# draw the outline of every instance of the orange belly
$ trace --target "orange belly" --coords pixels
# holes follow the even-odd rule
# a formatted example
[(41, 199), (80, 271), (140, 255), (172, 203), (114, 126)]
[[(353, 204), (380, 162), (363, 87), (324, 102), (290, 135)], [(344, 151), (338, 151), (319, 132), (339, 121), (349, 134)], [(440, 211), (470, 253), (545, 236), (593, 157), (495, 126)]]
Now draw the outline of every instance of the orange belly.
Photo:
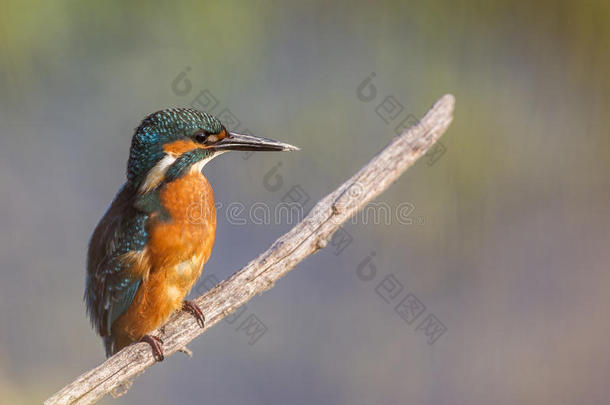
[(112, 326), (112, 334), (115, 340), (116, 351), (129, 344), (139, 340), (146, 334), (161, 326), (174, 311), (181, 308), (185, 297), (198, 279), (205, 263), (209, 258), (214, 241), (216, 226), (216, 215), (212, 189), (206, 178), (197, 170), (192, 170), (184, 176), (164, 186), (160, 194), (161, 203), (169, 215), (169, 221), (159, 217), (151, 218), (149, 228), (149, 239), (145, 251), (150, 267), (149, 275), (144, 278), (128, 310), (117, 319)]

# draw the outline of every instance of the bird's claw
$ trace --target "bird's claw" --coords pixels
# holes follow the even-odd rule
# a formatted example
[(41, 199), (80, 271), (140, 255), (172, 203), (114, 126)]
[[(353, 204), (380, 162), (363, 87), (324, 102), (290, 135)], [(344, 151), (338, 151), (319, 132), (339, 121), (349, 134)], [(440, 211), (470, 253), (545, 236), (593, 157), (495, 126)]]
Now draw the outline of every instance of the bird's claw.
[(190, 313), (196, 318), (197, 322), (201, 328), (204, 328), (205, 317), (199, 306), (192, 302), (192, 301), (184, 300), (182, 309)]
[(164, 360), (163, 348), (162, 347), (163, 343), (162, 339), (156, 336), (152, 335), (145, 335), (141, 338), (140, 342), (148, 343), (151, 347), (153, 354), (153, 356), (158, 363)]

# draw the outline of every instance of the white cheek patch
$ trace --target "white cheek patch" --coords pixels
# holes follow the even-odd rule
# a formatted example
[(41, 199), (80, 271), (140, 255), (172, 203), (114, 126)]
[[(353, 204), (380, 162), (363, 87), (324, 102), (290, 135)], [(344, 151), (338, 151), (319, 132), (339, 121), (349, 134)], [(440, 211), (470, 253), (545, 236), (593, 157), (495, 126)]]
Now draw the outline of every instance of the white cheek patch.
[[(139, 188), (139, 193), (143, 194), (156, 188), (165, 178), (166, 173), (170, 166), (177, 160), (179, 156), (174, 154), (166, 154), (148, 173), (144, 181)], [(205, 165), (214, 158), (226, 152), (227, 151), (217, 151), (210, 156), (192, 165), (189, 169), (191, 173), (201, 172)]]
[(167, 154), (149, 171), (144, 181), (140, 187), (139, 192), (143, 194), (153, 189), (161, 183), (164, 179), (167, 171), (171, 165), (175, 162), (177, 157), (174, 155)]
[(204, 159), (203, 159), (196, 163), (191, 166), (190, 171), (191, 173), (195, 173), (197, 172), (201, 173), (204, 166), (208, 163), (214, 158), (228, 151), (216, 151), (210, 156)]

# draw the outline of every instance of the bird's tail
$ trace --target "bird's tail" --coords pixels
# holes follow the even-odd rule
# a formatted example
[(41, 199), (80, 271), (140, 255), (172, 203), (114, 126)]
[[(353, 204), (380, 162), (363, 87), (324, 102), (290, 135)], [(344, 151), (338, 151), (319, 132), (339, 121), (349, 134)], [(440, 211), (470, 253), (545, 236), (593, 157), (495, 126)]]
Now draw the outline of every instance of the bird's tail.
[(106, 355), (107, 358), (115, 354), (115, 339), (111, 336), (103, 336), (103, 340), (105, 349)]

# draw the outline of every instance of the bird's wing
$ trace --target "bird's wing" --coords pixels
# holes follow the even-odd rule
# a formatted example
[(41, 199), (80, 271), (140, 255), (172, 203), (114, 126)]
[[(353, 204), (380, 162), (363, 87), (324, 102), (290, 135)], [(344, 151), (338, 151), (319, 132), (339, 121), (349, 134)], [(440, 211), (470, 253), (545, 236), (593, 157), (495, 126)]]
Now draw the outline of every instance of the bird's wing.
[(133, 208), (131, 191), (123, 187), (94, 231), (89, 245), (85, 297), (88, 313), (92, 323), (101, 336), (109, 336), (111, 332), (111, 325), (118, 317), (126, 311), (132, 302), (139, 287), (148, 270), (144, 250), (148, 236), (146, 230), (147, 214)]

